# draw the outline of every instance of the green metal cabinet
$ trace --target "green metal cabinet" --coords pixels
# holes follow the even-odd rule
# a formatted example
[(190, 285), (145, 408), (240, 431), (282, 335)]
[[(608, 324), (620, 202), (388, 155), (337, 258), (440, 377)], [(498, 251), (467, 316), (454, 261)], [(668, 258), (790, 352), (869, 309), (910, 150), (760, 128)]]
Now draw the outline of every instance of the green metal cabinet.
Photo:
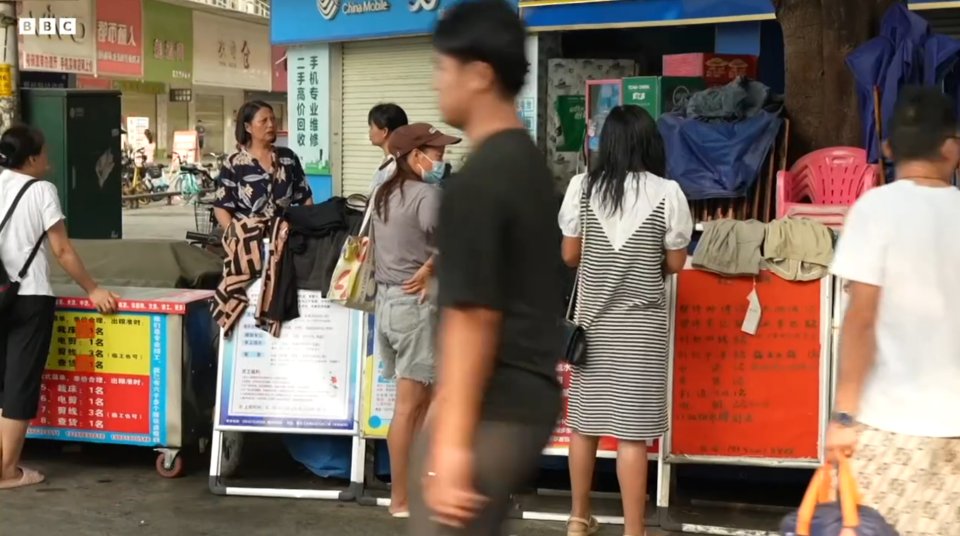
[(57, 186), (69, 236), (78, 239), (122, 239), (121, 176), (121, 92), (112, 90), (26, 89), (21, 92), (23, 121), (44, 132), (51, 169), (47, 178)]

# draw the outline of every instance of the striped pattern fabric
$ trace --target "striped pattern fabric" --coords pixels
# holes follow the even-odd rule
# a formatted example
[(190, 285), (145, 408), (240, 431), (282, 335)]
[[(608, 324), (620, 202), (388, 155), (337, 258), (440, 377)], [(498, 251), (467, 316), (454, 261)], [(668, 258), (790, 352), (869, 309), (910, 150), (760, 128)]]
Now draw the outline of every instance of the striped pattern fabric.
[[(240, 318), (245, 312), (249, 304), (247, 289), (257, 278), (263, 278), (256, 312), (257, 326), (275, 336), (279, 336), (281, 323), (265, 318), (264, 312), (269, 310), (275, 286), (274, 275), (286, 241), (287, 224), (278, 218), (245, 218), (234, 222), (224, 231), (223, 244), (226, 255), (224, 263), (223, 278), (214, 296), (213, 317), (228, 336)], [(264, 271), (264, 241), (269, 239), (270, 261)]]
[(960, 536), (960, 438), (941, 438), (904, 435), (861, 426), (857, 451), (851, 459), (852, 468), (863, 498), (863, 504), (875, 508), (903, 536)]
[(580, 202), (581, 232), (583, 243), (575, 316), (576, 321), (586, 331), (586, 358), (584, 366), (573, 368), (568, 406), (568, 421), (571, 428), (581, 434), (592, 436), (610, 436), (627, 441), (647, 441), (660, 437), (667, 428), (667, 381), (668, 321), (664, 275), (664, 240), (667, 229), (664, 199), (619, 250), (614, 249), (585, 195)]

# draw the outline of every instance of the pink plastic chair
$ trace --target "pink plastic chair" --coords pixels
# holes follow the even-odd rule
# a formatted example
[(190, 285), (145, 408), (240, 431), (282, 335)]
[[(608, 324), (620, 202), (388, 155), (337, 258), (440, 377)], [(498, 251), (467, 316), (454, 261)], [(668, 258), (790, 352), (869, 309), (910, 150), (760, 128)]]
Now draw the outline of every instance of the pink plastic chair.
[(833, 228), (841, 228), (849, 207), (868, 190), (876, 186), (877, 174), (876, 165), (867, 164), (865, 149), (850, 147), (835, 147), (814, 151), (799, 159), (789, 171), (780, 171), (777, 175), (777, 218), (790, 217), (801, 217), (815, 220)]

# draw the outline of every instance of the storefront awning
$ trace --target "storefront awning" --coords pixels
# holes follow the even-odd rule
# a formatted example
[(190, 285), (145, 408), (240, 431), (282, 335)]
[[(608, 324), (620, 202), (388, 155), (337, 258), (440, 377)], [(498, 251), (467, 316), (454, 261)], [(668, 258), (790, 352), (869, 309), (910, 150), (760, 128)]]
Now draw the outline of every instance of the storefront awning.
[(775, 15), (771, 0), (634, 0), (628, 1), (600, 0), (521, 0), (519, 4), (524, 20), (530, 29), (536, 31), (667, 26), (755, 21), (774, 19)]

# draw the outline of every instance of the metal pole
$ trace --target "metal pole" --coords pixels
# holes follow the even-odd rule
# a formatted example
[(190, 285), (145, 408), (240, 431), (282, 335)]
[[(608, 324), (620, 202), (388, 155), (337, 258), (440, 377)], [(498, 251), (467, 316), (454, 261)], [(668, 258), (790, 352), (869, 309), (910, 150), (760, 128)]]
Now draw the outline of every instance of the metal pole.
[(17, 7), (14, 1), (5, 0), (0, 2), (0, 37), (3, 45), (0, 57), (0, 133), (19, 121), (19, 97), (18, 93), (19, 81), (19, 46), (17, 16)]

